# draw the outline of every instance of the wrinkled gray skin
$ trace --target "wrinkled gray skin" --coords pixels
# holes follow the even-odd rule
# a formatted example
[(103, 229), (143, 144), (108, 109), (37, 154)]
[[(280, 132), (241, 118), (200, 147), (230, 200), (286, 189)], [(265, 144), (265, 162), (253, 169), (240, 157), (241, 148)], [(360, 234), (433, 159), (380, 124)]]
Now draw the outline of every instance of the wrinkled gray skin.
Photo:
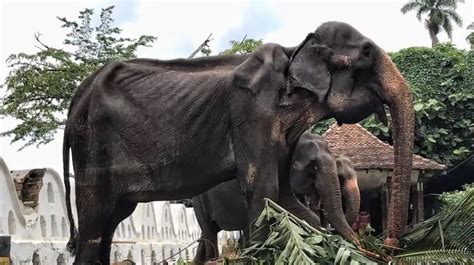
[[(357, 174), (351, 163), (350, 159), (343, 155), (334, 155), (335, 159), (337, 171), (338, 176), (341, 190), (340, 191), (343, 199), (343, 203), (345, 215), (345, 217), (349, 225), (355, 224), (360, 208), (360, 192), (358, 184)], [(321, 199), (320, 195), (318, 191), (318, 187), (316, 184), (316, 191), (312, 192), (308, 197), (310, 198), (309, 203), (309, 208), (316, 212), (319, 212)], [(326, 209), (332, 209), (337, 206), (331, 204), (330, 207), (323, 207)], [(326, 204), (330, 203), (330, 198), (325, 199)], [(339, 215), (335, 217), (340, 218)], [(335, 201), (338, 202), (337, 198)], [(330, 219), (330, 223), (332, 223)]]
[[(168, 60), (136, 59), (124, 62), (113, 62), (102, 67), (83, 81), (72, 98), (64, 133), (63, 158), (67, 208), (71, 232), (68, 249), (76, 253), (75, 264), (109, 263), (112, 238), (117, 225), (132, 213), (138, 203), (159, 200), (175, 200), (195, 196), (223, 182), (237, 177), (249, 207), (248, 220), (255, 220), (264, 206), (264, 197), (274, 200), (291, 193), (287, 181), (283, 178), (290, 170), (292, 154), (299, 136), (317, 121), (333, 117), (340, 123), (355, 123), (374, 113), (386, 122), (383, 104), (390, 106), (394, 139), (395, 166), (388, 213), (388, 239), (385, 244), (395, 245), (406, 225), (413, 139), (413, 106), (409, 87), (386, 53), (366, 37), (345, 23), (327, 22), (306, 37), (298, 47), (289, 48), (276, 44), (263, 44), (250, 55), (216, 56), (203, 58)], [(76, 202), (79, 226), (76, 233), (70, 201), (69, 166), (69, 150), (71, 150), (75, 176)], [(354, 233), (351, 237), (357, 245), (359, 243)], [(294, 207), (301, 208), (292, 197)]]
[(361, 203), (360, 191), (358, 185), (358, 181), (357, 174), (349, 158), (342, 155), (336, 155), (336, 161), (337, 173), (341, 184), (341, 188), (342, 196), (344, 201), (345, 209), (345, 215), (347, 222), (351, 225), (355, 223), (360, 210), (360, 201)]
[[(314, 198), (320, 198), (327, 213), (328, 219), (337, 232), (347, 239), (351, 239), (353, 232), (350, 226), (355, 220), (359, 211), (360, 205), (360, 194), (357, 183), (357, 176), (349, 159), (343, 156), (334, 156), (329, 149), (324, 139), (319, 135), (308, 133), (304, 133), (300, 138), (297, 144), (292, 161), (292, 166), (290, 170), (290, 180), (292, 189), (296, 195), (306, 195), (312, 197), (311, 203), (319, 201)], [(343, 206), (341, 195), (345, 195), (345, 199), (346, 217), (344, 217)]]
[[(341, 192), (345, 200), (346, 216), (350, 225), (354, 222), (360, 207), (360, 196), (357, 184), (357, 176), (348, 158), (343, 156), (333, 156), (328, 148), (327, 144), (321, 136), (307, 132), (299, 138), (292, 162), (292, 169), (289, 176), (292, 190), (299, 196), (307, 195), (318, 199), (316, 203), (315, 199), (310, 202), (319, 204), (320, 193), (324, 196), (323, 203), (328, 212), (335, 212), (329, 216), (331, 224), (339, 222), (343, 222), (344, 216), (342, 209)], [(195, 263), (202, 263), (218, 256), (217, 241), (217, 233), (222, 230), (244, 230), (244, 238), (248, 238), (247, 232), (248, 222), (247, 218), (248, 210), (245, 204), (245, 199), (239, 188), (239, 184), (236, 179), (220, 184), (206, 192), (193, 198), (193, 205), (197, 219), (202, 231), (201, 238), (195, 258)], [(313, 220), (312, 226), (319, 226), (319, 218), (313, 214), (309, 219)], [(346, 231), (338, 231), (342, 236), (351, 237)], [(277, 203), (284, 203), (285, 198), (279, 198), (282, 202)], [(295, 212), (297, 216), (301, 213)], [(292, 209), (288, 210), (293, 213)]]

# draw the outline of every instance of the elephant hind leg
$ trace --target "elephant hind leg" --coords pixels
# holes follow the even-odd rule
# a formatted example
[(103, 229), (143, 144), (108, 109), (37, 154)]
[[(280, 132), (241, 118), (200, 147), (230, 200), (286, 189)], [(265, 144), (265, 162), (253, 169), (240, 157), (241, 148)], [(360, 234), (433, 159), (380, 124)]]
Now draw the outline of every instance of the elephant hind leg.
[(100, 251), (100, 260), (101, 264), (110, 264), (110, 256), (111, 246), (113, 238), (114, 233), (118, 224), (126, 218), (131, 214), (132, 214), (136, 207), (138, 203), (130, 202), (123, 202), (119, 201), (113, 211), (107, 223), (103, 233)]
[(209, 223), (201, 227), (202, 231), (199, 243), (194, 261), (194, 263), (199, 264), (203, 264), (207, 261), (211, 260), (218, 257), (219, 255), (217, 236), (217, 234), (221, 229), (217, 225), (213, 223)]
[(100, 253), (103, 237), (104, 226), (106, 228), (108, 219), (111, 213), (111, 209), (110, 207), (114, 202), (105, 197), (97, 191), (86, 190), (88, 188), (77, 187), (77, 194), (80, 195), (76, 198), (78, 217), (78, 227), (77, 252), (74, 264), (97, 264), (100, 259)]
[(217, 232), (213, 232), (215, 233), (208, 234), (206, 237), (207, 239), (205, 243), (206, 245), (206, 256), (205, 260), (208, 261), (218, 257), (219, 255), (218, 243)]
[(194, 261), (195, 264), (203, 264), (208, 261), (218, 257), (219, 256), (217, 242), (217, 233), (211, 234), (205, 234), (203, 233), (199, 241), (199, 243)]
[(194, 263), (197, 264), (204, 264), (205, 260), (206, 250), (206, 245), (204, 239), (203, 241), (203, 236), (201, 236), (196, 253), (194, 260)]

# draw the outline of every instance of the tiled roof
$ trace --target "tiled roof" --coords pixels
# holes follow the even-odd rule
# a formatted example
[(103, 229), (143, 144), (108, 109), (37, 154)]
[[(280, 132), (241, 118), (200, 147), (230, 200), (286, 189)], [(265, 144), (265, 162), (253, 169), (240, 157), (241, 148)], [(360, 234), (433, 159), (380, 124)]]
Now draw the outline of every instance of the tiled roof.
[[(324, 139), (327, 141), (330, 148), (335, 154), (342, 154), (351, 159), (353, 166), (357, 169), (393, 169), (394, 161), (393, 147), (390, 145), (383, 142), (360, 125), (358, 124), (345, 124), (339, 127), (337, 124), (333, 124), (323, 135)], [(445, 170), (446, 166), (422, 157), (418, 155), (413, 155), (413, 169), (424, 170)]]

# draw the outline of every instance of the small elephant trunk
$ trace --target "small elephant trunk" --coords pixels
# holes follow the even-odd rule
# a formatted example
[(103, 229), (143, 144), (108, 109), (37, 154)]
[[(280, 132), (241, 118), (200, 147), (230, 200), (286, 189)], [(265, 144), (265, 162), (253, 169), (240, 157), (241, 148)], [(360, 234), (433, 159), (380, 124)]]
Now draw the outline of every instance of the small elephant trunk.
[(347, 221), (343, 211), (341, 189), (338, 176), (336, 172), (336, 162), (329, 160), (319, 167), (318, 168), (318, 177), (315, 184), (320, 195), (323, 206), (326, 211), (328, 220), (338, 233), (345, 238), (353, 242), (359, 246), (360, 244), (355, 233), (350, 226)]
[(360, 208), (360, 193), (357, 181), (357, 179), (351, 179), (345, 181), (342, 186), (342, 195), (344, 199), (344, 202), (346, 213), (345, 212), (346, 219), (349, 225), (353, 225), (356, 221)]
[(287, 185), (282, 185), (280, 190), (278, 203), (285, 209), (293, 214), (300, 219), (304, 220), (310, 225), (317, 228), (321, 226), (320, 220), (316, 213), (315, 213), (305, 206), (298, 200), (294, 194), (289, 188), (287, 188), (291, 186), (288, 182)]

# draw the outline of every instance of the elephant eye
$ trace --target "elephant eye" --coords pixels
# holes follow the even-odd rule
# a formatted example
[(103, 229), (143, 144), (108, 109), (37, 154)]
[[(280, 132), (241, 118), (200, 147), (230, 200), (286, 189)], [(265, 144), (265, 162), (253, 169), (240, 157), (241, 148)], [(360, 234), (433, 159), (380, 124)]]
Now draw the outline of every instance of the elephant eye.
[(370, 57), (372, 52), (372, 44), (371, 46), (370, 42), (367, 42), (363, 44), (362, 51), (362, 55), (366, 57)]

